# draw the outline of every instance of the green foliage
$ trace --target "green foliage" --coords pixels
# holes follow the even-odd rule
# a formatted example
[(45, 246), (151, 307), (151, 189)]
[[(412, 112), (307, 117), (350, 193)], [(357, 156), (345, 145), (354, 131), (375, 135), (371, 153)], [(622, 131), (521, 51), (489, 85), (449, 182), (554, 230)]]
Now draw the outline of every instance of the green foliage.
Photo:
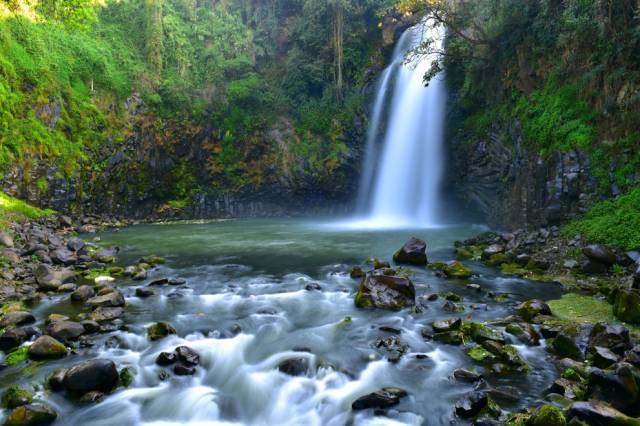
[(4, 361), (7, 366), (12, 366), (20, 364), (27, 360), (28, 356), (28, 346), (21, 346), (8, 354)]
[(9, 196), (1, 192), (0, 193), (0, 229), (5, 228), (10, 221), (19, 221), (27, 219), (35, 219), (51, 215), (55, 212), (48, 209), (45, 210), (34, 207), (18, 199)]
[(589, 241), (607, 244), (616, 247), (629, 250), (640, 248), (640, 188), (636, 188), (628, 193), (615, 199), (598, 202), (592, 206), (583, 218), (573, 221), (563, 229), (563, 233), (568, 236), (579, 234), (583, 235)]

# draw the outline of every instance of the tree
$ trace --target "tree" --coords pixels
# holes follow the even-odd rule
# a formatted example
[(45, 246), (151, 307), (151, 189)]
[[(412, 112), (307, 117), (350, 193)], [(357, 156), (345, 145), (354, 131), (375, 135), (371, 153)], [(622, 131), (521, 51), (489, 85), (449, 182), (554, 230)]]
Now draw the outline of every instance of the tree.
[(163, 61), (162, 55), (163, 43), (162, 5), (162, 0), (145, 0), (145, 16), (146, 20), (145, 37), (146, 52), (148, 65), (151, 69), (155, 85), (159, 82), (161, 77)]

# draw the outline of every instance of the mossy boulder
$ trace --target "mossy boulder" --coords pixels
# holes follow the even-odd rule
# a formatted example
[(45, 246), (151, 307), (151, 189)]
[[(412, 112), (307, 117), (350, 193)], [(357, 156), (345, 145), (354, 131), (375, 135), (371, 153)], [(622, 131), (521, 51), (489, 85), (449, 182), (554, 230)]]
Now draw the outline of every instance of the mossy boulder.
[(127, 367), (120, 370), (119, 375), (120, 383), (121, 383), (123, 387), (127, 388), (132, 384), (134, 379), (134, 375), (131, 369)]
[(439, 332), (434, 334), (433, 337), (434, 340), (447, 344), (456, 345), (460, 345), (464, 343), (464, 335), (459, 331), (446, 331), (444, 332)]
[(487, 259), (487, 264), (491, 266), (497, 266), (508, 263), (511, 261), (511, 257), (503, 253), (498, 253), (489, 257), (488, 261)]
[(441, 271), (446, 277), (451, 278), (456, 278), (463, 279), (471, 277), (473, 273), (471, 269), (463, 264), (462, 262), (455, 260), (446, 263), (440, 262), (435, 262), (428, 264), (433, 268)]
[(409, 278), (394, 276), (390, 276), (378, 273), (368, 273), (359, 285), (358, 291), (355, 297), (355, 305), (360, 308), (366, 308), (371, 307), (394, 310), (397, 310), (415, 305), (415, 287)]
[(151, 325), (147, 329), (148, 338), (153, 341), (161, 339), (173, 334), (177, 334), (176, 329), (170, 324), (166, 322), (159, 322)]
[(427, 265), (426, 245), (425, 241), (413, 237), (402, 246), (393, 256), (393, 260), (398, 263), (402, 263), (418, 265)]
[(556, 355), (573, 359), (579, 361), (584, 361), (588, 344), (590, 334), (593, 326), (586, 324), (570, 324), (563, 327), (552, 341), (551, 346)]
[(33, 399), (33, 395), (28, 391), (16, 385), (12, 385), (5, 391), (2, 397), (2, 406), (6, 408), (11, 409), (24, 405), (30, 404)]
[(29, 357), (35, 359), (52, 359), (61, 358), (67, 355), (67, 348), (62, 343), (50, 336), (44, 335), (38, 338), (29, 348), (28, 353)]
[(531, 417), (528, 422), (529, 425), (534, 426), (565, 426), (567, 422), (561, 410), (551, 405), (543, 405), (535, 409)]
[(526, 321), (531, 321), (535, 317), (539, 315), (552, 315), (552, 312), (548, 304), (541, 300), (537, 299), (531, 299), (533, 300), (528, 300), (518, 305), (516, 308), (516, 313)]
[(456, 252), (457, 256), (473, 260), (480, 260), (482, 255), (483, 250), (483, 246), (470, 245), (465, 246), (460, 246), (456, 248)]
[(515, 336), (530, 346), (535, 346), (539, 344), (540, 338), (539, 334), (531, 324), (525, 323), (511, 323), (506, 326), (505, 331), (510, 334)]
[(26, 405), (23, 405), (16, 408), (11, 412), (5, 421), (4, 426), (46, 426), (51, 424), (57, 419), (57, 413), (50, 407), (40, 404), (30, 404)]
[(352, 268), (350, 272), (350, 277), (353, 279), (357, 279), (362, 278), (366, 275), (365, 273), (360, 267), (356, 266)]
[(139, 261), (140, 264), (146, 264), (150, 266), (155, 266), (159, 264), (163, 264), (166, 262), (165, 258), (160, 256), (154, 255), (147, 255), (149, 256), (142, 257)]
[(470, 358), (479, 363), (485, 363), (490, 362), (496, 359), (496, 358), (492, 353), (488, 351), (480, 345), (477, 345), (467, 349), (466, 353)]
[(27, 360), (28, 356), (29, 347), (25, 346), (22, 346), (9, 353), (5, 358), (4, 363), (8, 366), (12, 366), (17, 365)]
[(486, 341), (493, 341), (501, 343), (504, 343), (505, 341), (504, 337), (501, 332), (495, 329), (489, 327), (484, 324), (473, 322), (465, 322), (462, 327), (463, 332), (472, 340), (477, 343), (482, 343)]
[(640, 290), (634, 289), (620, 289), (616, 292), (613, 310), (615, 317), (622, 321), (632, 324), (640, 324)]

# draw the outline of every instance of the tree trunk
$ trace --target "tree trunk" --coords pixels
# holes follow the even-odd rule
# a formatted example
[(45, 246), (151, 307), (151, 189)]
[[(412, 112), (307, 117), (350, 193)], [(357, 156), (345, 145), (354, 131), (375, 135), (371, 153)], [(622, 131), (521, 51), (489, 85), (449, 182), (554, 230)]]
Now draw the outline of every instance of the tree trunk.
[(145, 0), (146, 28), (146, 45), (147, 61), (152, 73), (155, 85), (160, 82), (163, 61), (162, 54), (163, 37), (162, 16), (162, 0)]

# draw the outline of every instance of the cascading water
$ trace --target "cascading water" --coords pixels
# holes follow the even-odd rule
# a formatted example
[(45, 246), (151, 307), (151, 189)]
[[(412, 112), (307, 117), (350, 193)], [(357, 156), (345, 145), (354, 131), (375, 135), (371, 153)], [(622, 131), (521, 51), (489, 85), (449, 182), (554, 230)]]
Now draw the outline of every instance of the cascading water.
[[(374, 105), (368, 136), (367, 150), (359, 196), (359, 210), (366, 218), (365, 223), (377, 227), (419, 227), (436, 225), (439, 220), (438, 200), (443, 168), (443, 124), (446, 98), (442, 76), (436, 76), (426, 88), (422, 79), (437, 57), (423, 54), (407, 61), (407, 53), (427, 40), (436, 51), (442, 48), (443, 32), (441, 27), (431, 25), (428, 21), (406, 31), (397, 44), (391, 65), (383, 72)], [(383, 139), (381, 152), (377, 147), (381, 134)], [(391, 102), (387, 109), (385, 105), (391, 94)], [(383, 120), (387, 111), (386, 127)]]

